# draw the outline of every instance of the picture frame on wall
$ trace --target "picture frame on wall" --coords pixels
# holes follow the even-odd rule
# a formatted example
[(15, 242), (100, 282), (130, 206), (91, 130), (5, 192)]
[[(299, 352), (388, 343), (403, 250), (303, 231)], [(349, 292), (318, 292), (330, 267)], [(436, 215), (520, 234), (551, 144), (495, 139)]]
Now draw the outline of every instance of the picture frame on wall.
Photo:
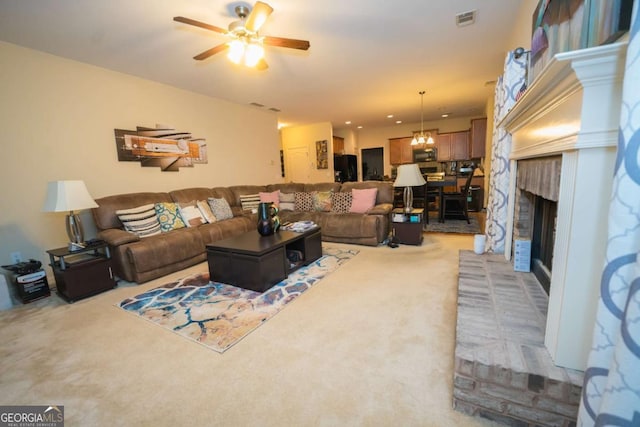
[(328, 143), (326, 139), (321, 141), (316, 141), (316, 151), (317, 165), (317, 169), (328, 169)]
[(592, 47), (614, 42), (629, 29), (633, 4), (633, 0), (540, 0), (532, 16), (532, 35), (530, 61), (530, 69), (528, 81), (529, 86), (557, 53)]

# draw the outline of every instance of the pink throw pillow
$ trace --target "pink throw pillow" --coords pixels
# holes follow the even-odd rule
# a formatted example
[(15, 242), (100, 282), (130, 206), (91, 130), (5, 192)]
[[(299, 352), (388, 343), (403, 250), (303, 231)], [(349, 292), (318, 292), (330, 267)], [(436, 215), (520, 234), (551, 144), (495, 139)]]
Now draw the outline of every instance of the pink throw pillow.
[(276, 206), (275, 207), (279, 208), (280, 190), (275, 190), (277, 191), (269, 192), (270, 193), (264, 192), (259, 192), (260, 202), (267, 203), (272, 203)]
[(376, 199), (378, 188), (371, 188), (369, 189), (352, 189), (352, 198), (351, 207), (349, 212), (354, 213), (365, 213), (369, 210), (375, 206)]

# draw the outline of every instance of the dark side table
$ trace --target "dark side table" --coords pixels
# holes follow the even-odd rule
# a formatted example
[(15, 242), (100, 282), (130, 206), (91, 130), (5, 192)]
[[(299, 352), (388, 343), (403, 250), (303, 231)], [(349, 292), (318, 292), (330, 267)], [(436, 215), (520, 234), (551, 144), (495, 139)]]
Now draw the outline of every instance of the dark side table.
[(49, 250), (50, 264), (54, 274), (57, 291), (65, 300), (72, 302), (113, 288), (117, 286), (112, 270), (112, 261), (108, 245), (104, 242), (71, 251), (66, 247)]
[(394, 234), (399, 240), (400, 244), (421, 245), (423, 240), (423, 219), (424, 209), (412, 209), (411, 213), (406, 213), (403, 208), (397, 208), (392, 210), (391, 218), (392, 230)]

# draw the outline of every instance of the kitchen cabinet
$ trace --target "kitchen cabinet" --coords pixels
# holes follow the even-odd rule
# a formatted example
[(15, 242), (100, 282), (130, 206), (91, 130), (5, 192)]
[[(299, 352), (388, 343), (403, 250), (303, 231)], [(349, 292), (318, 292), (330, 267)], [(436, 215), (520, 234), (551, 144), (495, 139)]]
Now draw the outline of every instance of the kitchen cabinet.
[(487, 125), (487, 119), (485, 118), (471, 120), (471, 136), (470, 148), (471, 146), (470, 158), (474, 159), (477, 158), (485, 157), (485, 148)]
[(469, 136), (470, 132), (468, 131), (463, 131), (455, 132), (451, 133), (451, 159), (456, 161), (461, 160), (465, 160), (469, 159)]
[(333, 136), (333, 153), (341, 155), (344, 154), (344, 138), (336, 136)]
[(452, 161), (465, 160), (469, 159), (469, 130), (461, 131), (448, 133), (438, 134), (437, 139), (437, 157), (438, 161)]
[(451, 160), (451, 133), (444, 133), (442, 134), (438, 134), (436, 139), (437, 157), (437, 161), (447, 161)]
[(389, 153), (390, 157), (390, 164), (395, 165), (405, 164), (409, 163), (413, 163), (413, 147), (411, 144), (412, 137), (405, 137), (403, 138), (393, 138), (389, 139), (389, 143), (390, 149)]

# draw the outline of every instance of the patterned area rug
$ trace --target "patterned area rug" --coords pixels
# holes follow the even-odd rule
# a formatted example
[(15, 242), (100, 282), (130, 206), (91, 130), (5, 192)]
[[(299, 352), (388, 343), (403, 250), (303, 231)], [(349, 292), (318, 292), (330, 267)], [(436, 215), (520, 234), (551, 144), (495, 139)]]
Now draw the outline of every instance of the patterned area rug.
[(480, 227), (476, 217), (470, 215), (470, 225), (463, 219), (445, 219), (445, 223), (439, 223), (437, 217), (438, 216), (429, 216), (429, 223), (424, 225), (424, 230), (428, 232), (454, 233), (465, 234), (480, 234)]
[(359, 250), (351, 250), (323, 247), (323, 256), (311, 264), (296, 271), (287, 278), (264, 293), (247, 290), (216, 282), (210, 282), (208, 273), (193, 275), (151, 290), (120, 302), (117, 306), (216, 351), (222, 353), (281, 310), (288, 304), (357, 254)]

